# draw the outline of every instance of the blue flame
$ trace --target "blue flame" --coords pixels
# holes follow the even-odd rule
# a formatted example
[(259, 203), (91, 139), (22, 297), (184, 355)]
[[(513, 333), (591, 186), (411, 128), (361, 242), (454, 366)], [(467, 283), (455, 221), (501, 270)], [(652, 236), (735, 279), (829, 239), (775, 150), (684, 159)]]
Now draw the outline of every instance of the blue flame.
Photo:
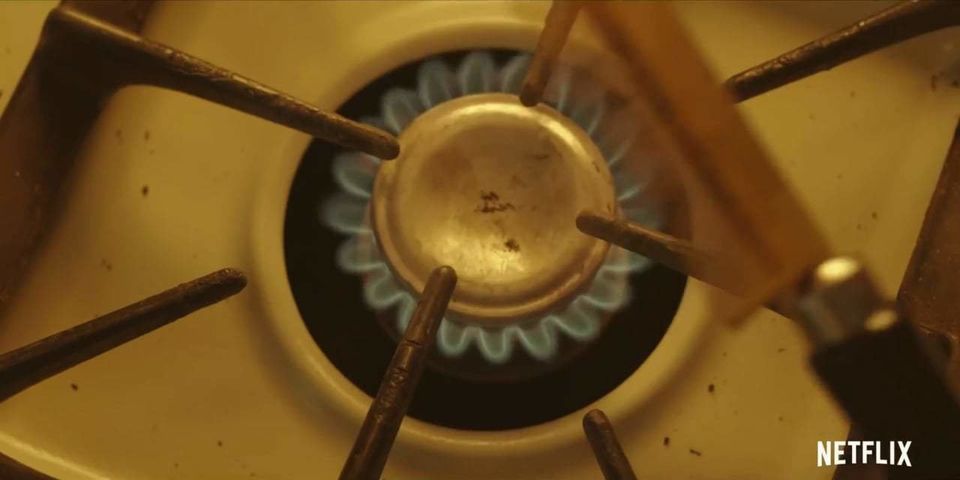
[(340, 155), (334, 159), (334, 166), (333, 171), (336, 181), (345, 192), (359, 198), (369, 199), (372, 193), (373, 182), (379, 163), (371, 162), (372, 156), (363, 154), (355, 153), (355, 154)]
[(320, 215), (323, 222), (337, 232), (350, 235), (366, 233), (372, 233), (372, 232), (365, 218), (366, 214), (366, 205), (351, 198), (347, 195), (341, 193), (335, 195), (322, 205)]
[[(449, 312), (439, 327), (437, 341), (439, 353), (448, 357), (461, 356), (474, 345), (486, 360), (494, 364), (506, 363), (519, 348), (538, 360), (549, 361), (557, 355), (560, 334), (579, 341), (589, 341), (598, 335), (609, 316), (630, 303), (629, 275), (649, 269), (650, 260), (613, 245), (589, 287), (568, 305), (544, 317), (500, 328), (482, 327)], [(361, 152), (344, 152), (333, 160), (333, 176), (341, 190), (322, 205), (320, 211), (321, 221), (332, 229), (348, 236), (337, 251), (337, 265), (345, 271), (364, 276), (364, 300), (374, 310), (396, 309), (396, 328), (401, 332), (406, 329), (416, 304), (416, 298), (398, 283), (382, 256), (369, 223), (368, 205), (380, 160)], [(427, 60), (419, 66), (416, 91), (396, 88), (386, 92), (381, 103), (381, 117), (362, 118), (363, 122), (398, 134), (421, 113), (442, 102), (465, 95), (487, 92), (518, 93), (531, 57), (525, 54), (515, 56), (499, 68), (488, 52), (475, 52), (466, 56), (455, 70), (440, 59)], [(651, 228), (659, 228), (661, 221), (659, 210), (643, 195), (650, 180), (620, 168), (631, 149), (632, 139), (627, 128), (608, 119), (611, 106), (606, 93), (595, 85), (578, 83), (572, 70), (562, 67), (554, 75), (545, 94), (545, 102), (573, 120), (590, 134), (605, 158), (614, 177), (617, 200), (624, 215)]]
[(520, 331), (518, 338), (530, 355), (539, 360), (548, 361), (554, 356), (558, 346), (557, 331), (553, 324), (546, 321), (542, 321), (525, 330)]
[(337, 253), (337, 263), (340, 268), (347, 272), (358, 274), (362, 274), (371, 273), (379, 270), (386, 266), (383, 261), (376, 247), (372, 234), (352, 236), (342, 243)]

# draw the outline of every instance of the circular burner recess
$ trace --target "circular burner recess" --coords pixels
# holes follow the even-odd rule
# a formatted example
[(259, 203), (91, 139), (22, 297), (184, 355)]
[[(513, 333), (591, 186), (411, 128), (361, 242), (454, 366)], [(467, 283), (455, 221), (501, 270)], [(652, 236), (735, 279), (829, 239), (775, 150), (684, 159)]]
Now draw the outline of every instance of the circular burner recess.
[[(628, 305), (612, 315), (604, 331), (593, 341), (582, 344), (560, 336), (558, 350), (577, 351), (573, 359), (548, 371), (537, 367), (544, 362), (524, 353), (515, 354), (517, 375), (500, 380), (472, 379), (461, 371), (452, 374), (450, 362), (435, 354), (431, 366), (424, 374), (408, 414), (420, 420), (452, 428), (475, 430), (499, 430), (524, 427), (556, 419), (586, 406), (610, 392), (638, 368), (661, 340), (677, 309), (687, 280), (683, 275), (656, 265), (630, 276), (631, 299)], [(339, 269), (335, 256), (343, 237), (318, 221), (317, 206), (338, 190), (330, 164), (340, 152), (338, 148), (315, 140), (306, 151), (290, 191), (284, 229), (285, 257), (290, 286), (302, 318), (318, 346), (343, 375), (371, 397), (375, 394), (396, 344), (376, 312), (364, 302), (362, 278)], [(419, 61), (391, 71), (360, 90), (340, 108), (339, 113), (354, 119), (378, 114), (382, 96), (393, 87), (412, 87), (417, 80)], [(464, 366), (488, 364), (475, 350), (456, 361)], [(467, 53), (461, 52), (441, 55), (440, 60), (455, 64)], [(506, 62), (518, 52), (493, 52), (495, 61)], [(394, 311), (379, 314), (393, 316)]]

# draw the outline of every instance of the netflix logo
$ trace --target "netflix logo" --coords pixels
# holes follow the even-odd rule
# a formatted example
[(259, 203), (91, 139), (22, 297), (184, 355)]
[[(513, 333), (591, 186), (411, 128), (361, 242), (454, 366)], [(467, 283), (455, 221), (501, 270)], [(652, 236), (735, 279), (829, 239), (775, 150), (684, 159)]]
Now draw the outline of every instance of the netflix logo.
[(889, 465), (913, 467), (908, 454), (912, 441), (891, 441), (887, 442), (875, 441), (818, 441), (817, 452), (817, 467), (851, 464), (866, 464)]

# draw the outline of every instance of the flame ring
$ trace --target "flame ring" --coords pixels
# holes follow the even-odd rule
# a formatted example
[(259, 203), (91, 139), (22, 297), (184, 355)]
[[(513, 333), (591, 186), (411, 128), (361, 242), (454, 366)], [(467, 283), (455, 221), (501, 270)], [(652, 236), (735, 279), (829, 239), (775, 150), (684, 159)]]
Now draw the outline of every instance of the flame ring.
[[(495, 329), (472, 324), (450, 312), (442, 321), (437, 337), (438, 351), (446, 357), (460, 357), (474, 345), (486, 360), (493, 364), (505, 364), (517, 349), (522, 349), (533, 358), (547, 362), (557, 357), (560, 334), (585, 343), (598, 336), (609, 315), (623, 308), (630, 300), (628, 277), (650, 267), (649, 259), (614, 246), (588, 288), (564, 308), (536, 320)], [(331, 229), (348, 236), (337, 251), (337, 264), (345, 271), (364, 277), (364, 298), (368, 305), (379, 312), (396, 307), (396, 327), (399, 333), (405, 330), (416, 305), (416, 297), (397, 282), (382, 256), (369, 222), (369, 202), (380, 160), (368, 154), (352, 151), (339, 154), (333, 161), (333, 176), (342, 190), (319, 206), (321, 221)], [(520, 54), (499, 67), (489, 52), (479, 51), (467, 54), (454, 71), (441, 59), (430, 59), (419, 65), (416, 90), (397, 88), (389, 90), (382, 98), (380, 116), (360, 120), (398, 135), (418, 115), (446, 100), (477, 93), (498, 92), (517, 94), (530, 60), (530, 55)], [(637, 178), (636, 172), (622, 168), (633, 139), (629, 134), (605, 131), (605, 120), (611, 108), (606, 92), (592, 83), (575, 82), (573, 69), (561, 66), (553, 77), (544, 98), (545, 102), (574, 121), (588, 133), (600, 149), (614, 177), (618, 204), (624, 215), (650, 228), (660, 228), (662, 219), (653, 202), (643, 197), (650, 178)]]

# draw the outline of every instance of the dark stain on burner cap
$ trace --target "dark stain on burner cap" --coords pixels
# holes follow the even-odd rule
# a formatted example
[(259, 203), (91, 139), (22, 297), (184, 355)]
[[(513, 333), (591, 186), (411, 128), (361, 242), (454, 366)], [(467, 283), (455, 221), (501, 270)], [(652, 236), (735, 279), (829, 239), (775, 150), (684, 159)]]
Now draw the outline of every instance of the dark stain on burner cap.
[(501, 201), (499, 195), (493, 191), (486, 192), (481, 190), (480, 195), (482, 204), (476, 207), (474, 211), (485, 214), (502, 212), (508, 210), (515, 210), (515, 206), (511, 203)]

